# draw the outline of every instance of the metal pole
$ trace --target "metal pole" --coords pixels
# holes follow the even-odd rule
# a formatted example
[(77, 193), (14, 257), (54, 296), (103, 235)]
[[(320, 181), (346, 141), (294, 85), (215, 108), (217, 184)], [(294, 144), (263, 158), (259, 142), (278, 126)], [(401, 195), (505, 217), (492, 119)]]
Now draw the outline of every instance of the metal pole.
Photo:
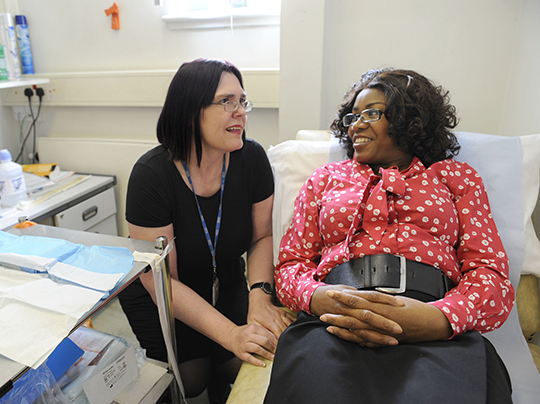
[[(172, 304), (172, 291), (170, 270), (167, 257), (159, 263), (160, 269), (156, 268), (161, 272), (161, 279), (163, 287), (163, 300), (166, 314), (168, 319), (170, 340), (171, 340), (174, 354), (172, 358), (168, 356), (169, 371), (174, 375), (172, 361), (177, 361), (177, 348), (175, 330), (175, 323)], [(180, 403), (180, 393), (179, 384), (181, 381), (175, 381), (175, 383), (171, 384), (171, 395), (172, 403)], [(163, 252), (167, 246), (168, 242), (167, 237), (161, 236), (156, 239), (156, 249), (160, 250)]]

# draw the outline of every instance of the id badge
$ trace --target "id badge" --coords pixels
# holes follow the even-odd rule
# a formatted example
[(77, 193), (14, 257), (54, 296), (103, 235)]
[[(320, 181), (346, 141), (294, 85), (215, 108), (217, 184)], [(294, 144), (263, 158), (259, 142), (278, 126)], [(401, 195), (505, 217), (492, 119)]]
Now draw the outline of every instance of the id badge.
[(216, 274), (213, 278), (212, 291), (212, 304), (214, 307), (216, 306), (219, 295), (219, 280)]

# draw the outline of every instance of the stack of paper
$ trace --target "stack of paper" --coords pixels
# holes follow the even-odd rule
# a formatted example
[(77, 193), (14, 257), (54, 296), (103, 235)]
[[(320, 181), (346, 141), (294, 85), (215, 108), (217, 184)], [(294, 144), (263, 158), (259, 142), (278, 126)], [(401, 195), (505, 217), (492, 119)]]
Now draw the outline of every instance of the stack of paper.
[(0, 354), (12, 360), (34, 368), (38, 367), (68, 334), (82, 317), (104, 297), (131, 268), (133, 264), (133, 256), (130, 251), (124, 248), (92, 246), (88, 247), (63, 240), (43, 237), (17, 236), (0, 231)]

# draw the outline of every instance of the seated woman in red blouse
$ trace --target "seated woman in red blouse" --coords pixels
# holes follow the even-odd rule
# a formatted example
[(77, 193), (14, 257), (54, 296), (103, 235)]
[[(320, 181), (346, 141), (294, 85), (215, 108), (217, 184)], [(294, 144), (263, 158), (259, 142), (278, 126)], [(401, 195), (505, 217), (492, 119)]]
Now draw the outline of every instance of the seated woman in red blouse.
[(454, 105), (449, 104), (448, 93), (414, 71), (384, 69), (368, 71), (346, 94), (331, 128), (348, 152), (349, 160), (325, 165), (316, 170), (302, 188), (296, 201), (293, 222), (282, 241), (275, 275), (277, 295), (283, 304), (300, 313), (298, 319), (280, 337), (265, 403), (492, 403), (511, 403), (511, 384), (505, 368), (492, 345), (479, 334), (501, 327), (509, 314), (514, 302), (514, 290), (508, 278), (508, 260), (491, 214), (487, 195), (480, 177), (470, 165), (452, 160), (460, 148), (451, 130), (457, 125)]

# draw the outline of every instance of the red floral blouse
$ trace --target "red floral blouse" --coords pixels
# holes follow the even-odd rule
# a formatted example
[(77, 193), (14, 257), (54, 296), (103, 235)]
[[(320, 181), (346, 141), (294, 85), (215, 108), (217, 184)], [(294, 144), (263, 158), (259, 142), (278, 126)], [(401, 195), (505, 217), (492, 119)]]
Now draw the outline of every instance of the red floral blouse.
[(514, 302), (514, 290), (508, 277), (508, 260), (491, 214), (487, 195), (480, 175), (470, 165), (450, 159), (438, 162), (427, 168), (415, 157), (409, 168), (401, 173), (396, 167), (381, 170), (380, 175), (375, 175), (369, 166), (352, 160), (328, 164), (317, 169), (303, 186), (296, 201), (293, 222), (281, 242), (279, 260), (275, 273), (277, 293), (282, 303), (293, 310), (308, 312), (312, 294), (333, 267), (356, 257), (385, 253), (398, 255), (440, 268), (450, 277), (456, 286), (441, 299), (430, 303), (442, 310), (452, 325), (454, 336), (473, 329), (484, 332), (498, 328), (507, 318)]

